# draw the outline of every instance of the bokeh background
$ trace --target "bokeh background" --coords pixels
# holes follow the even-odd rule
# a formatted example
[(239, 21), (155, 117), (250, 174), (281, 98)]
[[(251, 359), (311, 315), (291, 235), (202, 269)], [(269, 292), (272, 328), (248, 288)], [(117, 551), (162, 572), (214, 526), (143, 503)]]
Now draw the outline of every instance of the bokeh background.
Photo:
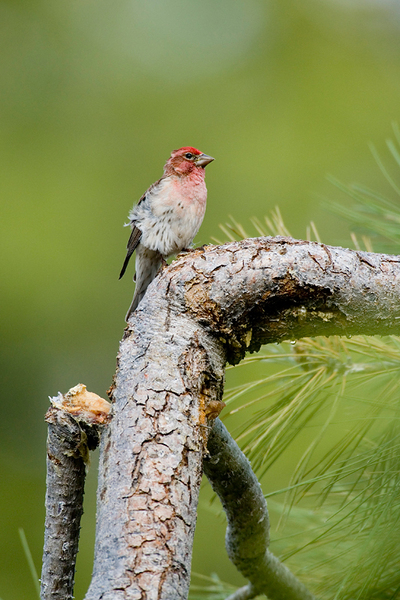
[[(49, 397), (80, 382), (103, 397), (112, 380), (117, 350), (134, 287), (129, 276), (118, 282), (128, 232), (122, 228), (129, 210), (150, 183), (159, 177), (171, 149), (190, 144), (217, 158), (207, 169), (208, 209), (197, 243), (224, 237), (217, 226), (231, 214), (255, 235), (248, 218), (255, 216), (261, 219), (277, 204), (292, 235), (304, 238), (307, 224), (313, 219), (325, 243), (349, 245), (349, 225), (324, 207), (339, 193), (326, 179), (327, 172), (346, 182), (355, 180), (383, 191), (388, 188), (367, 146), (371, 140), (385, 156), (385, 138), (391, 134), (391, 122), (399, 119), (400, 93), (400, 6), (396, 0), (134, 0), (0, 1), (0, 174), (1, 203), (0, 236), (1, 260), (1, 374), (2, 402), (0, 426), (0, 597), (4, 600), (25, 600), (36, 595), (17, 530), (23, 527), (36, 565), (40, 571), (44, 513), (46, 428), (43, 419)], [(224, 521), (205, 486), (202, 493), (192, 569), (207, 575), (216, 570), (222, 579), (240, 584), (242, 580), (224, 555)], [(76, 597), (82, 599), (90, 579), (94, 534), (96, 460), (90, 471), (76, 581)]]

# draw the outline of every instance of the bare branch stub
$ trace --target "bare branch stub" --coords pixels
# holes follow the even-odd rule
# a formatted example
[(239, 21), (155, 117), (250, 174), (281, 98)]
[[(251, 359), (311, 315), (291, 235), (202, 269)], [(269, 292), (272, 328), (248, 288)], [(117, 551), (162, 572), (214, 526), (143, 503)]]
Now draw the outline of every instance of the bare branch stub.
[(99, 442), (99, 426), (109, 421), (110, 404), (95, 394), (88, 392), (83, 384), (79, 384), (64, 395), (60, 394), (51, 400), (52, 405), (47, 412), (45, 419), (48, 424), (47, 455), (46, 498), (45, 502), (46, 508), (45, 533), (41, 579), (41, 600), (68, 600), (73, 598), (75, 565), (79, 542), (80, 522), (83, 511), (83, 503), (84, 487), (89, 451), (95, 449)]

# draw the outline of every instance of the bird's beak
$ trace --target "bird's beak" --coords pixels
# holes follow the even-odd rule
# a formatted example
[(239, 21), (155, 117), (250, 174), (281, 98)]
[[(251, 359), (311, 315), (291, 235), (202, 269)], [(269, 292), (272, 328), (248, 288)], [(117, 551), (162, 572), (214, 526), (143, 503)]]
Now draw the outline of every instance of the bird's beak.
[(198, 156), (195, 160), (196, 165), (199, 166), (204, 167), (214, 160), (216, 160), (214, 158), (210, 156), (203, 153), (202, 154)]

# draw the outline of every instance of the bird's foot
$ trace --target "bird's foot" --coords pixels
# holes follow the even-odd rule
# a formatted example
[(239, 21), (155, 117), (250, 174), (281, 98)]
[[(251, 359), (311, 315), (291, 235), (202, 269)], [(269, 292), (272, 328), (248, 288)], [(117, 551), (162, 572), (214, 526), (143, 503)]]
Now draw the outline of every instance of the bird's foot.
[(204, 249), (205, 246), (204, 245), (200, 247), (196, 247), (184, 248), (182, 249), (177, 256), (177, 257), (181, 257), (193, 252)]
[(183, 256), (195, 250), (195, 248), (183, 248), (178, 254), (177, 256)]

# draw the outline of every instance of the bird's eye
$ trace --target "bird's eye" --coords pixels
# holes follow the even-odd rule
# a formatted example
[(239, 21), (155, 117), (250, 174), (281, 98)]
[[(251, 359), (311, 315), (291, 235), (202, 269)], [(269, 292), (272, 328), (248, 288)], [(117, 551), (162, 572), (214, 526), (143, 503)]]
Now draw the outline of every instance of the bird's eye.
[(185, 154), (185, 156), (187, 159), (191, 159), (193, 158), (193, 154), (189, 152)]

